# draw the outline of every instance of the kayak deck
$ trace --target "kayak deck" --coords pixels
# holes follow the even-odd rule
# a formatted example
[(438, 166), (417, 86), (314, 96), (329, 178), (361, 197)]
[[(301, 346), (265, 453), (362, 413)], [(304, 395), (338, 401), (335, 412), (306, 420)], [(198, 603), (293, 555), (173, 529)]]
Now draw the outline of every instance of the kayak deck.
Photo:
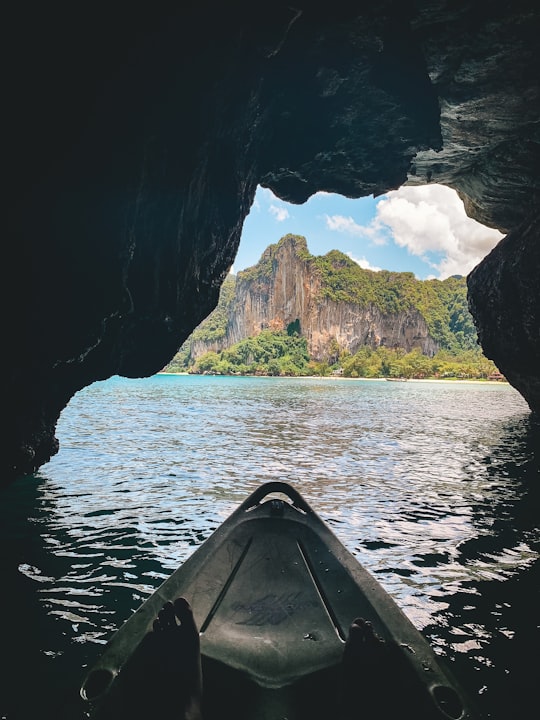
[(310, 683), (309, 698), (318, 698), (317, 685), (337, 684), (350, 623), (359, 616), (371, 624), (378, 637), (392, 650), (392, 661), (382, 672), (383, 688), (394, 689), (406, 682), (418, 695), (418, 711), (406, 717), (465, 719), (475, 717), (428, 644), (376, 580), (355, 559), (295, 489), (286, 483), (271, 482), (259, 487), (141, 607), (115, 634), (83, 683), (82, 696), (100, 706), (107, 703), (107, 695), (151, 628), (154, 619), (165, 602), (183, 595), (192, 606), (200, 637), (205, 687), (215, 685), (217, 697), (236, 683), (257, 696), (258, 710), (248, 716), (260, 718), (301, 717), (290, 705), (302, 705), (301, 691)]

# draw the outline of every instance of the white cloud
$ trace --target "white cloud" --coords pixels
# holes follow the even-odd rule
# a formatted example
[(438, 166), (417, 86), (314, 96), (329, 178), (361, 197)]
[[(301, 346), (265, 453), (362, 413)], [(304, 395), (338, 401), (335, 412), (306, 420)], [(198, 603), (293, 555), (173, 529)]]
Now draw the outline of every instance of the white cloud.
[(368, 225), (359, 225), (352, 216), (325, 215), (327, 229), (365, 239), (376, 245), (388, 244), (390, 237), (398, 247), (406, 248), (409, 253), (420, 258), (435, 271), (435, 275), (442, 279), (455, 274), (466, 275), (484, 258), (503, 236), (499, 231), (484, 226), (467, 216), (462, 202), (454, 190), (441, 185), (433, 184), (420, 187), (404, 187), (386, 194), (376, 205), (376, 215)]
[(279, 222), (282, 222), (289, 218), (289, 211), (285, 207), (272, 204), (268, 209), (269, 212), (274, 215), (275, 219)]
[(352, 252), (347, 252), (348, 257), (364, 269), (370, 270), (376, 272), (380, 271), (381, 268), (371, 265), (369, 261), (364, 257), (359, 259), (353, 256)]
[(264, 203), (268, 212), (273, 215), (278, 222), (282, 222), (289, 218), (290, 216), (289, 210), (283, 205), (278, 197), (274, 195), (271, 189), (259, 187), (252, 208), (260, 211), (262, 206), (261, 203)]
[(381, 225), (376, 218), (369, 225), (365, 226), (357, 224), (351, 216), (347, 217), (340, 215), (325, 215), (326, 227), (331, 230), (348, 234), (356, 237), (369, 239), (373, 244), (380, 245), (388, 243), (385, 235), (385, 230)]
[[(467, 275), (503, 237), (499, 231), (485, 227), (467, 216), (462, 202), (455, 191), (444, 186), (434, 184), (420, 187), (404, 187), (388, 193), (378, 202), (375, 225), (384, 224), (390, 229), (396, 244), (407, 249), (412, 254), (420, 257), (438, 272), (440, 280), (454, 274)], [(430, 252), (444, 256), (438, 261), (429, 261), (428, 256)]]

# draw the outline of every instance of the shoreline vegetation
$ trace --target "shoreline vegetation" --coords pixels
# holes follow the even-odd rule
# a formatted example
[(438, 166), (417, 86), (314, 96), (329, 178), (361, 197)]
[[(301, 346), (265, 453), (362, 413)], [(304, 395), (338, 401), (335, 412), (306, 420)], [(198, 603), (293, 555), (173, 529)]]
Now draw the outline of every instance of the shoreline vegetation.
[[(397, 380), (415, 383), (462, 383), (477, 384), (510, 385), (504, 376), (498, 379), (466, 378), (417, 378), (403, 379), (400, 378)], [(374, 382), (384, 382), (388, 380), (387, 378), (358, 377), (353, 378), (340, 375), (304, 375), (300, 376), (293, 376), (299, 379), (330, 380), (358, 380)], [(276, 376), (264, 375), (221, 375), (205, 373), (196, 373), (184, 371), (170, 371), (162, 370), (155, 375), (174, 376), (192, 376), (196, 375), (218, 377), (254, 377), (271, 378), (276, 379)], [(292, 376), (277, 376), (278, 379), (291, 379)]]
[(479, 347), (460, 351), (441, 350), (431, 357), (423, 354), (418, 348), (407, 352), (402, 348), (395, 348), (362, 346), (353, 354), (335, 345), (327, 359), (320, 361), (309, 357), (306, 339), (295, 332), (263, 330), (259, 335), (247, 338), (231, 347), (219, 352), (209, 351), (190, 364), (179, 352), (161, 372), (165, 374), (184, 374), (230, 376), (313, 377), (392, 380), (396, 381), (419, 380), (505, 382), (505, 378), (492, 361), (485, 357)]

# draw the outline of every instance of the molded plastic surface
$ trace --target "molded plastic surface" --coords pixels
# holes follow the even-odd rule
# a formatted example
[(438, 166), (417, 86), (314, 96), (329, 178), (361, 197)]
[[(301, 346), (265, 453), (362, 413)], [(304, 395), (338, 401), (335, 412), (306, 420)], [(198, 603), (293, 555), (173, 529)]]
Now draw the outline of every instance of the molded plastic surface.
[(434, 717), (463, 719), (473, 717), (454, 689), (454, 684), (442, 669), (429, 645), (385, 591), (348, 551), (299, 494), (288, 483), (272, 482), (259, 487), (141, 607), (112, 638), (100, 659), (88, 674), (81, 692), (89, 701), (104, 695), (151, 627), (164, 602), (183, 596), (191, 603), (200, 632), (202, 656), (241, 673), (262, 688), (285, 688), (304, 678), (340, 664), (349, 626), (359, 616), (370, 622), (378, 635), (391, 646), (398, 649), (409, 673), (433, 705)]

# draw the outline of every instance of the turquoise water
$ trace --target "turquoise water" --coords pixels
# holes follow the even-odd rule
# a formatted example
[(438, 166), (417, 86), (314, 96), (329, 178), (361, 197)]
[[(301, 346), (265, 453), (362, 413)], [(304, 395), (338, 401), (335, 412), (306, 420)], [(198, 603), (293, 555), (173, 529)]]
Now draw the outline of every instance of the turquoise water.
[(521, 717), (514, 711), (530, 685), (530, 667), (522, 658), (537, 632), (539, 529), (539, 433), (520, 394), (506, 384), (361, 381), (357, 380), (174, 376), (160, 375), (139, 381), (115, 378), (86, 387), (64, 410), (56, 431), (62, 450), (34, 476), (22, 479), (2, 492), (0, 561), (5, 584), (3, 616), (8, 618), (4, 646), (9, 662), (0, 682), (0, 718), (82, 718), (85, 710), (76, 693), (80, 680), (116, 627), (260, 484), (276, 478), (294, 484), (353, 554), (372, 572), (479, 701), (487, 717)]

